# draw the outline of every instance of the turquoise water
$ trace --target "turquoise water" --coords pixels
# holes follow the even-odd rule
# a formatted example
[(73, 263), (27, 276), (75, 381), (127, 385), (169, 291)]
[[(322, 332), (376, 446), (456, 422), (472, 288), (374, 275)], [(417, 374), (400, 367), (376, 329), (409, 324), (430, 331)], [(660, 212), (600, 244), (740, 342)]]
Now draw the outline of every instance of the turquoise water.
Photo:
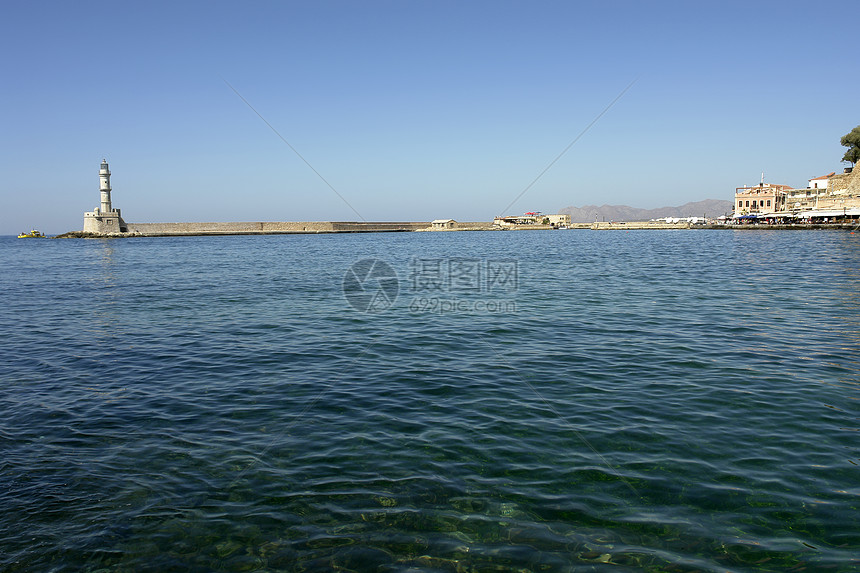
[[(654, 231), (629, 232), (560, 231), (491, 233), (416, 233), (83, 240), (0, 240), (0, 382), (0, 571), (855, 571), (860, 565), (860, 402), (860, 235), (846, 232)], [(397, 295), (369, 311), (354, 308), (343, 278), (355, 262), (378, 258), (397, 274)]]

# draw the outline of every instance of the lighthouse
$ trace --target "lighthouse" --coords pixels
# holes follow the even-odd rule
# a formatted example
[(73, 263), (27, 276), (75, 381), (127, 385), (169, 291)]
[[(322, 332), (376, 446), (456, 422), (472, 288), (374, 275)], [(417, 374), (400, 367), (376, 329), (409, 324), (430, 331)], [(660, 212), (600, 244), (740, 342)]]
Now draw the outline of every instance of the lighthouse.
[(120, 210), (112, 207), (111, 195), (110, 172), (107, 160), (103, 159), (100, 165), (99, 172), (100, 204), (92, 211), (85, 212), (83, 231), (100, 235), (126, 233), (127, 226), (121, 215)]
[(106, 159), (103, 159), (99, 170), (101, 202), (99, 211), (102, 213), (111, 213), (112, 209), (111, 202), (110, 172)]

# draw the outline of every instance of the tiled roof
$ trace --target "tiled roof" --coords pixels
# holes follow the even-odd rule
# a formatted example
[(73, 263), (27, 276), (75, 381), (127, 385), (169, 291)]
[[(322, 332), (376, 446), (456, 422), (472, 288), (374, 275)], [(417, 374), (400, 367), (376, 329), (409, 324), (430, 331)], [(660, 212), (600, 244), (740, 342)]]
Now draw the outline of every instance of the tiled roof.
[(827, 175), (816, 177), (809, 179), (809, 181), (819, 180), (828, 179), (836, 174), (834, 173), (836, 172), (832, 172)]

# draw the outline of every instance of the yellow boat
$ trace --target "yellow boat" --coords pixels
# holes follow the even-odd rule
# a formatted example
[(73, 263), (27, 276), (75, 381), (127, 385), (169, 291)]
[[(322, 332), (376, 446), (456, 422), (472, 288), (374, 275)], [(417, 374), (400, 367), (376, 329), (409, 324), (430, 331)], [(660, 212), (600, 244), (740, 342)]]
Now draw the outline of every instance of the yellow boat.
[(18, 238), (45, 238), (46, 236), (42, 233), (36, 229), (32, 230), (28, 233), (22, 233), (18, 235)]

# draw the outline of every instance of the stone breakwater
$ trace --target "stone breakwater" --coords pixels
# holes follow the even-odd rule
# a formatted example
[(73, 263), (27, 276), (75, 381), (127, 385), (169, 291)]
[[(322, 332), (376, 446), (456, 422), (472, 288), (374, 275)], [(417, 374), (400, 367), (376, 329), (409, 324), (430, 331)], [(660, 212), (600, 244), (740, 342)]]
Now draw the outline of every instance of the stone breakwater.
[[(461, 231), (555, 230), (552, 226), (532, 225), (513, 227), (500, 227), (488, 222), (465, 222), (452, 229), (433, 229), (429, 222), (255, 222), (251, 223), (233, 222), (213, 222), (209, 223), (138, 223), (128, 224), (128, 232), (118, 233), (96, 233), (84, 231), (75, 231), (57, 235), (52, 238), (98, 238), (241, 235), (349, 233), (374, 232)], [(632, 222), (571, 223), (568, 229), (615, 230), (660, 230), (677, 229), (765, 231), (770, 230), (843, 230), (860, 231), (858, 223), (832, 224), (808, 224), (750, 225), (716, 224), (692, 225), (688, 223)]]
[(211, 222), (207, 223), (128, 223), (128, 234), (151, 236), (174, 235), (220, 235), (243, 234), (315, 233), (405, 231), (413, 231), (431, 226), (429, 222)]
[(210, 222), (188, 223), (127, 223), (127, 232), (107, 233), (69, 232), (58, 237), (133, 237), (180, 236), (266, 234), (338, 233), (375, 232), (409, 232), (431, 228), (430, 222), (328, 222), (313, 221), (309, 222)]
[[(429, 222), (345, 222), (311, 221), (309, 222), (210, 222), (178, 223), (126, 223), (126, 232), (98, 233), (83, 231), (66, 232), (53, 238), (147, 237), (172, 236), (242, 235), (339, 233), (439, 231)], [(463, 222), (457, 224), (456, 228), (447, 230), (461, 231), (480, 230), (494, 230), (492, 222)]]

